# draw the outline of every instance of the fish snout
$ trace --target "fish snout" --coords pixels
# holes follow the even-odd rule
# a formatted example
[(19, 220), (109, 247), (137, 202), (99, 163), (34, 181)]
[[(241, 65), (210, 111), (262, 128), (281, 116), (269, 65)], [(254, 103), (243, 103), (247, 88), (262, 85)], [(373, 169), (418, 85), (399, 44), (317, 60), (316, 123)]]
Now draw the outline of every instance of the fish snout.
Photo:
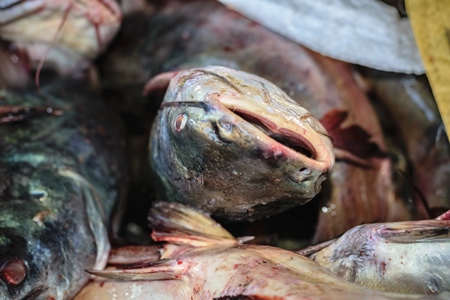
[(322, 183), (328, 178), (329, 171), (322, 168), (314, 168), (309, 165), (298, 166), (294, 168), (289, 167), (290, 162), (288, 161), (287, 171), (285, 173), (286, 178), (289, 183), (295, 187), (298, 187), (302, 192), (302, 198), (308, 199), (305, 203), (311, 199), (315, 196), (320, 192), (322, 187)]

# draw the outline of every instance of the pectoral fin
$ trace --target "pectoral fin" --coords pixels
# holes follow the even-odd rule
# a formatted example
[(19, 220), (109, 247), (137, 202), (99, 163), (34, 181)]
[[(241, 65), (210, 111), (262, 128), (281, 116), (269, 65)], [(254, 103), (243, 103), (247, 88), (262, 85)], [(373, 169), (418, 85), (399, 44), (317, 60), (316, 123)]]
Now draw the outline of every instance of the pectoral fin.
[(143, 281), (166, 280), (171, 280), (180, 279), (182, 275), (182, 268), (178, 266), (176, 259), (165, 259), (167, 260), (162, 260), (149, 264), (150, 266), (143, 268), (131, 269), (109, 270), (95, 270), (91, 269), (85, 271), (91, 274), (102, 277), (115, 280), (132, 281)]
[(391, 223), (387, 226), (382, 228), (379, 232), (379, 236), (387, 242), (396, 243), (407, 243), (430, 242), (434, 241), (435, 242), (450, 241), (450, 221), (430, 220), (425, 220), (423, 221), (417, 221), (405, 222)]
[(180, 245), (188, 245), (194, 247), (202, 247), (212, 245), (236, 245), (240, 244), (233, 236), (210, 217), (184, 205), (176, 203), (160, 202), (156, 202), (153, 206), (150, 212), (149, 219), (153, 230), (152, 237), (155, 241), (160, 241), (171, 242)]

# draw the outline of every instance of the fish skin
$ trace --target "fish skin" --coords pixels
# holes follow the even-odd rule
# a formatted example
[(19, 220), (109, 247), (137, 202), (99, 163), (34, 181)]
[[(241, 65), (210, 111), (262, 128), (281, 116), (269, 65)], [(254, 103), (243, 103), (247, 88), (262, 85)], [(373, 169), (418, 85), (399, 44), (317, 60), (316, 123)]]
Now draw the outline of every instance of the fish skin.
[[(306, 203), (320, 191), (322, 183), (326, 178), (334, 163), (334, 156), (332, 143), (321, 124), (277, 87), (268, 81), (257, 76), (228, 68), (211, 66), (204, 68), (192, 69), (174, 73), (157, 117), (154, 122), (150, 138), (150, 163), (161, 182), (163, 199), (182, 202), (224, 218), (237, 220), (262, 217), (283, 211), (293, 206)], [(292, 146), (284, 146), (286, 142), (278, 142), (271, 134), (291, 139), (287, 144), (303, 144), (312, 154), (308, 157)], [(243, 115), (250, 115), (254, 119), (258, 119), (261, 125), (256, 127), (245, 119)], [(152, 79), (150, 86), (156, 85)], [(247, 170), (252, 165), (251, 172)]]
[(379, 102), (395, 127), (406, 149), (408, 159), (412, 165), (412, 174), (407, 174), (420, 193), (416, 198), (424, 197), (428, 211), (421, 211), (422, 215), (432, 214), (428, 217), (435, 217), (450, 208), (450, 185), (448, 179), (450, 175), (450, 146), (440, 114), (429, 85), (424, 78), (407, 75), (390, 74), (364, 68), (363, 72), (377, 97), (375, 101)]
[(349, 281), (382, 291), (409, 294), (436, 294), (446, 291), (450, 291), (450, 271), (447, 267), (450, 262), (449, 252), (450, 248), (450, 220), (431, 220), (398, 222), (392, 223), (367, 224), (355, 227), (348, 231), (329, 246), (315, 253), (310, 256), (313, 260), (333, 271), (337, 275)]
[[(7, 116), (9, 110), (17, 115), (24, 114), (24, 118), (1, 118), (0, 127), (0, 299), (70, 299), (89, 280), (83, 269), (105, 265), (109, 249), (108, 230), (112, 224), (113, 210), (123, 198), (126, 186), (125, 167), (123, 156), (122, 128), (116, 116), (108, 111), (100, 99), (99, 94), (91, 90), (88, 84), (81, 80), (61, 80), (54, 78), (37, 93), (34, 86), (20, 90), (0, 89), (0, 111)], [(11, 279), (15, 273), (20, 279)], [(30, 111), (36, 113), (26, 115)]]
[(280, 248), (257, 245), (245, 245), (233, 238), (217, 223), (198, 212), (177, 203), (156, 203), (150, 214), (150, 220), (154, 229), (152, 236), (155, 241), (166, 241), (162, 250), (161, 260), (144, 262), (140, 265), (125, 265), (124, 269), (90, 270), (88, 271), (99, 276), (78, 294), (75, 300), (94, 299), (99, 300), (115, 298), (133, 297), (133, 299), (194, 299), (444, 299), (449, 293), (443, 293), (436, 295), (404, 295), (377, 291), (343, 280), (308, 258)]
[[(164, 72), (213, 65), (221, 65), (258, 75), (274, 83), (321, 121), (330, 112), (348, 112), (347, 118), (334, 129), (333, 140), (343, 140), (343, 144), (370, 143), (375, 144), (378, 151), (353, 155), (353, 161), (349, 162), (338, 157), (329, 179), (322, 184), (324, 191), (316, 197), (315, 201), (320, 201), (319, 222), (313, 242), (324, 241), (339, 235), (356, 225), (376, 221), (409, 219), (412, 215), (404, 203), (396, 201), (391, 176), (391, 163), (388, 158), (380, 156), (386, 149), (379, 124), (366, 96), (356, 83), (350, 65), (318, 55), (272, 32), (213, 1), (197, 1), (180, 4), (173, 1), (152, 15), (135, 14), (124, 19), (121, 31), (101, 66), (104, 77), (104, 86), (113, 96), (124, 101), (123, 110), (139, 119), (151, 120), (151, 116), (139, 108), (148, 103), (157, 104), (159, 98), (155, 92), (148, 98), (136, 96), (140, 91), (140, 87), (150, 78)], [(345, 135), (354, 125), (369, 134), (369, 139), (358, 140), (359, 136), (355, 134), (348, 139)], [(361, 168), (361, 162), (366, 166)]]
[(118, 31), (123, 16), (116, 0), (104, 0), (100, 1), (94, 0), (81, 1), (67, 0), (26, 0), (17, 2), (10, 6), (5, 3), (5, 7), (0, 6), (0, 38), (13, 42), (15, 46), (27, 53), (34, 67), (38, 66), (39, 62), (44, 59), (48, 65), (57, 70), (61, 74), (67, 75), (80, 70), (80, 66), (85, 66), (103, 51)]

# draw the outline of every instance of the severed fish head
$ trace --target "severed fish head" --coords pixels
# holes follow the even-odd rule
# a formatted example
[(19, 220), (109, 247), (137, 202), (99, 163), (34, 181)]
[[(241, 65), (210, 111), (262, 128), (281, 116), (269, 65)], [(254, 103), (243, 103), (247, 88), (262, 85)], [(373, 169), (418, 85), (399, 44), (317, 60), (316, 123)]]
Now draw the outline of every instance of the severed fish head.
[(305, 109), (289, 98), (283, 91), (267, 80), (251, 74), (223, 67), (215, 66), (159, 75), (147, 84), (146, 91), (169, 84), (158, 116), (153, 125), (150, 142), (151, 154), (151, 165), (161, 182), (164, 192), (162, 196), (174, 201), (180, 201), (227, 219), (251, 219), (270, 215), (307, 202), (321, 190), (321, 184), (327, 177), (334, 163), (334, 158), (332, 142), (323, 126)]

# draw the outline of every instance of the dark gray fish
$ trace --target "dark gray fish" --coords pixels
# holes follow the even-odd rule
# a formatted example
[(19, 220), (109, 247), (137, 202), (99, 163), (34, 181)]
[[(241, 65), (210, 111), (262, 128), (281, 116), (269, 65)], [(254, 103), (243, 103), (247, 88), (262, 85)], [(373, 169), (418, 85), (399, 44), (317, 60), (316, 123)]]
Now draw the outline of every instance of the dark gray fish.
[(274, 84), (258, 76), (224, 67), (213, 66), (159, 75), (150, 81), (145, 90), (151, 90), (155, 86), (168, 85), (165, 97), (153, 126), (150, 141), (150, 154), (151, 166), (161, 182), (163, 199), (182, 202), (224, 218), (238, 220), (246, 218), (256, 218), (277, 213), (310, 200), (321, 190), (321, 184), (327, 177), (334, 163), (334, 154), (331, 139), (321, 124), (305, 109), (299, 105)]
[(364, 74), (368, 77), (369, 82), (377, 96), (376, 101), (380, 103), (387, 116), (392, 122), (395, 129), (407, 152), (408, 159), (412, 165), (412, 174), (406, 174), (417, 189), (416, 201), (420, 201), (421, 197), (425, 202), (425, 207), (431, 215), (430, 217), (435, 217), (442, 213), (450, 208), (450, 146), (441, 117), (430, 87), (425, 78), (409, 75), (392, 74), (370, 70), (365, 70)]
[[(110, 52), (101, 63), (105, 87), (133, 122), (138, 123), (140, 117), (147, 122), (152, 118), (150, 111), (152, 106), (158, 106), (162, 98), (159, 93), (164, 91), (164, 85), (150, 93), (149, 101), (140, 95), (142, 85), (150, 78), (164, 72), (215, 65), (225, 66), (261, 76), (278, 86), (322, 123), (334, 140), (336, 152), (336, 163), (329, 179), (324, 182), (319, 211), (319, 220), (315, 238), (317, 242), (334, 237), (357, 225), (375, 221), (410, 219), (410, 215), (404, 204), (395, 200), (391, 172), (391, 162), (385, 154), (386, 148), (378, 120), (364, 92), (358, 85), (348, 64), (317, 55), (286, 39), (214, 1), (195, 1), (183, 2), (171, 1), (152, 15), (136, 14), (125, 17), (122, 29)], [(248, 172), (252, 171), (253, 165), (248, 165)]]
[(29, 90), (0, 90), (0, 299), (70, 299), (89, 279), (83, 269), (94, 267), (104, 267), (110, 247), (108, 235), (114, 208), (123, 197), (126, 185), (121, 123), (114, 114), (110, 113), (98, 94), (92, 91), (90, 86), (83, 81), (68, 80), (62, 81), (54, 78), (37, 93), (34, 86)]

